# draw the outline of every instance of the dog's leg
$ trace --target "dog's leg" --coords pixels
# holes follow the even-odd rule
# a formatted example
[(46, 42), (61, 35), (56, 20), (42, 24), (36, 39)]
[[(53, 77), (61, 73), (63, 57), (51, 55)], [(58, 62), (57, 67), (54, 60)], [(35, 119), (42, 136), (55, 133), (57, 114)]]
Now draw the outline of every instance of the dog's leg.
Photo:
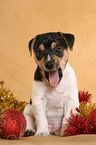
[(36, 126), (35, 125), (35, 119), (33, 111), (32, 105), (29, 105), (25, 107), (24, 113), (23, 113), (26, 119), (26, 123), (27, 123), (26, 127), (26, 131), (25, 136), (30, 136), (35, 135)]
[(44, 136), (48, 136), (51, 134), (49, 132), (47, 119), (45, 115), (45, 111), (44, 107), (43, 102), (39, 102), (41, 103), (37, 105), (35, 103), (34, 108), (36, 120), (37, 131), (35, 135)]
[[(78, 112), (76, 111), (76, 108), (78, 108), (79, 107), (78, 94), (76, 94), (75, 96), (73, 95), (73, 98), (71, 94), (71, 97), (70, 96), (69, 97), (67, 96), (67, 98), (64, 105), (64, 117), (62, 122), (62, 128), (61, 128), (61, 136), (64, 136), (64, 132), (67, 129), (68, 126), (68, 118), (70, 118), (71, 115), (71, 109), (73, 114), (78, 114)], [(68, 98), (70, 98), (68, 99)]]
[(34, 113), (36, 121), (36, 130), (37, 128), (35, 135), (43, 136), (47, 136), (50, 135), (48, 127), (48, 124), (46, 116), (46, 104), (45, 93), (46, 95), (45, 88), (45, 84), (43, 84), (43, 82), (34, 81), (33, 84), (32, 92), (32, 96), (31, 96), (33, 105)]

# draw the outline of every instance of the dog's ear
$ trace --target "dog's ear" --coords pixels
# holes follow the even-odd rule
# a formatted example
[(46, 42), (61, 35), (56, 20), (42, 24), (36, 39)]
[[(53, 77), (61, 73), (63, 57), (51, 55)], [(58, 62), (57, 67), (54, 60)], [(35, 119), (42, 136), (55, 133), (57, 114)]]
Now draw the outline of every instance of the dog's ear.
[(34, 37), (34, 38), (30, 40), (28, 45), (30, 53), (30, 56), (32, 56), (32, 51), (34, 47), (34, 45), (36, 41), (36, 37)]
[(70, 50), (74, 49), (73, 48), (73, 46), (75, 39), (75, 38), (73, 34), (62, 33), (60, 32), (61, 37), (63, 38)]

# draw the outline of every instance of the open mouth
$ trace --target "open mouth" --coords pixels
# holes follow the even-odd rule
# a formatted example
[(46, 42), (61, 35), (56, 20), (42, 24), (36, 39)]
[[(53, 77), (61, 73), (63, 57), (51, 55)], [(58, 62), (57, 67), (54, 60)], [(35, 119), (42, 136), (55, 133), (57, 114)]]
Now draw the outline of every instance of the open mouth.
[(62, 76), (63, 76), (62, 73), (62, 69), (60, 68), (54, 71), (51, 71), (45, 72), (45, 76), (48, 81), (50, 84), (50, 85), (54, 87), (58, 85), (61, 80)]

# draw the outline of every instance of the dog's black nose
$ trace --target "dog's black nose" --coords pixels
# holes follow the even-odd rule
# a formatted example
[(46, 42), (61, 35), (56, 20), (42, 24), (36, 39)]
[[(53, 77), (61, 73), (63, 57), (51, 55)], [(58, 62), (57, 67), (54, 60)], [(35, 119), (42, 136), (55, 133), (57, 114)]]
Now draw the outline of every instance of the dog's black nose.
[(54, 65), (54, 61), (47, 61), (45, 65), (45, 67), (49, 70), (53, 69)]

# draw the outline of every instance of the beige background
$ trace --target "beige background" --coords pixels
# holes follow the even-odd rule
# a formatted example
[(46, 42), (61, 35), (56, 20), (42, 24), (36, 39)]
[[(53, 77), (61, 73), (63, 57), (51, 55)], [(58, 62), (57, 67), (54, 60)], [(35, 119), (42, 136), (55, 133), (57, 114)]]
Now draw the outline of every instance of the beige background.
[(0, 80), (5, 80), (5, 86), (15, 93), (16, 99), (22, 100), (29, 101), (30, 97), (34, 71), (36, 66), (33, 59), (30, 56), (27, 45), (29, 40), (37, 34), (45, 32), (54, 31), (60, 31), (74, 34), (76, 39), (75, 42), (73, 52), (70, 52), (70, 57), (69, 61), (71, 65), (74, 69), (77, 77), (78, 85), (78, 89), (84, 89), (88, 91), (93, 94), (93, 101), (96, 102), (96, 0), (0, 0)]
[[(5, 80), (5, 86), (13, 91), (16, 97), (20, 100), (29, 101), (30, 97), (34, 71), (36, 66), (34, 62), (33, 58), (30, 57), (27, 45), (29, 40), (37, 34), (45, 32), (54, 31), (59, 31), (71, 33), (75, 34), (76, 40), (74, 45), (74, 49), (72, 53), (70, 51), (70, 60), (69, 58), (70, 63), (74, 69), (77, 77), (78, 85), (78, 89), (84, 89), (88, 91), (93, 94), (93, 101), (96, 102), (96, 0), (0, 0), (0, 80)], [(54, 145), (52, 144), (59, 145), (72, 145), (76, 144), (81, 145), (96, 145), (96, 135), (81, 135), (79, 136), (65, 137), (63, 138), (54, 136), (46, 137), (37, 137), (21, 138), (21, 140), (13, 141), (0, 139), (0, 145), (10, 144), (28, 145)]]

